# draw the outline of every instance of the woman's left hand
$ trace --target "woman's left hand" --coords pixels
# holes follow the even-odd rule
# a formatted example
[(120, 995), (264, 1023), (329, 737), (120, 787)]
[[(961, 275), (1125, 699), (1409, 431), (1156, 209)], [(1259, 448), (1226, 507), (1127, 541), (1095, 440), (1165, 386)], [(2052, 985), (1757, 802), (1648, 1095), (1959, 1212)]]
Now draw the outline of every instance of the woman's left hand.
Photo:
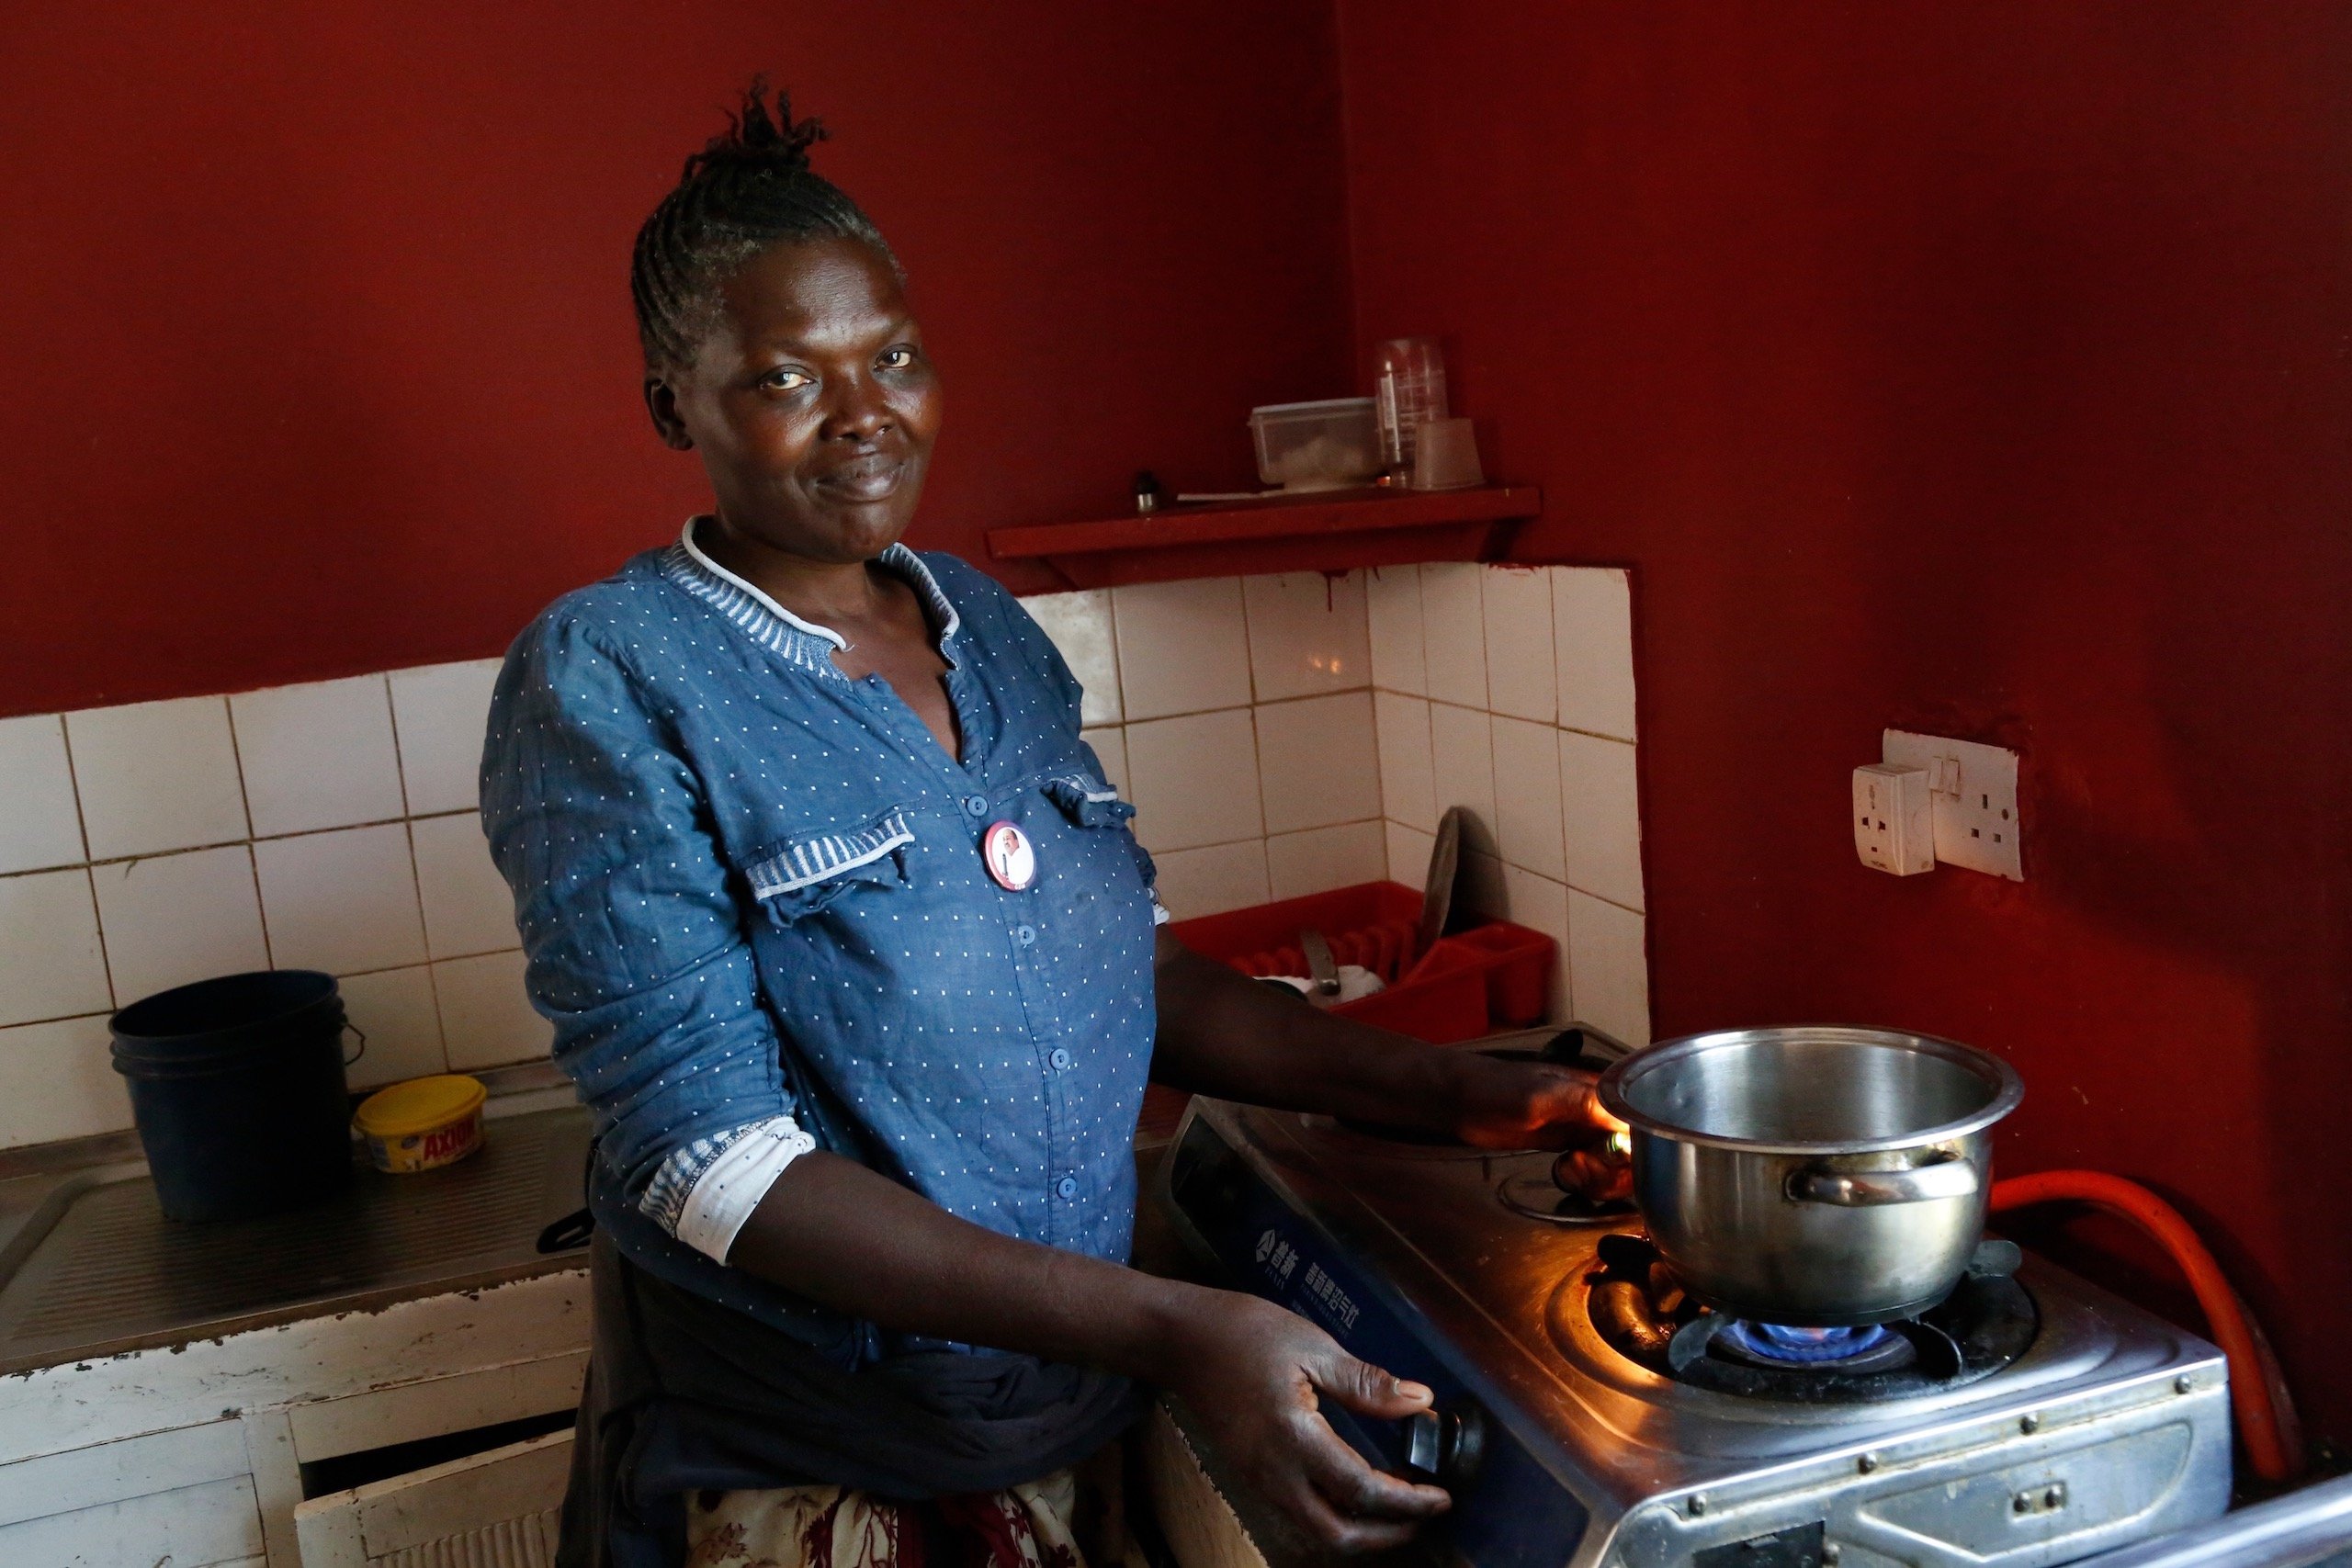
[(1450, 1130), (1465, 1144), (1492, 1150), (1565, 1149), (1592, 1141), (1597, 1134), (1622, 1130), (1622, 1124), (1600, 1108), (1595, 1091), (1595, 1074), (1552, 1064), (1494, 1058), (1474, 1051), (1449, 1053), (1448, 1076), (1453, 1088)]

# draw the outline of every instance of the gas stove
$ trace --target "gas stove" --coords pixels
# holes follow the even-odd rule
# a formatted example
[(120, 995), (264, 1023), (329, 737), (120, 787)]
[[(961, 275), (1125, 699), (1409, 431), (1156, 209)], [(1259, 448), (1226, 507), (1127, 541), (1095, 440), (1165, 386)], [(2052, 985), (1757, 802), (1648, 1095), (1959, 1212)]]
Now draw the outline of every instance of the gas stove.
[[(1321, 1325), (1354, 1354), (1437, 1392), (1434, 1414), (1390, 1427), (1329, 1412), (1343, 1434), (1383, 1468), (1440, 1479), (1456, 1495), (1438, 1543), (1475, 1568), (2024, 1568), (2063, 1563), (2220, 1516), (2232, 1483), (2226, 1371), (2216, 1348), (2001, 1240), (1985, 1243), (1953, 1297), (1915, 1320), (1862, 1330), (1803, 1329), (1725, 1320), (1684, 1298), (1630, 1214), (1544, 1197), (1551, 1157), (1407, 1140), (1317, 1118), (1195, 1100), (1161, 1170), (1177, 1227), (1241, 1285)], [(1500, 1043), (1540, 1049), (1550, 1031)]]

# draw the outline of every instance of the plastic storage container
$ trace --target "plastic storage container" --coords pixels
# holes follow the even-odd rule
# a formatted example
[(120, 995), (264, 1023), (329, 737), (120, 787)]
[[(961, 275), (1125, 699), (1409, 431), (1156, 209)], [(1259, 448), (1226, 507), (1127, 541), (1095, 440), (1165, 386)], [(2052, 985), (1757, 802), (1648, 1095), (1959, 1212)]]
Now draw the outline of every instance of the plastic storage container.
[(1336, 489), (1367, 484), (1379, 476), (1383, 468), (1374, 399), (1350, 398), (1256, 407), (1250, 418), (1261, 482), (1294, 491)]
[(474, 1153), (481, 1145), (485, 1085), (467, 1075), (434, 1075), (399, 1083), (376, 1092), (360, 1104), (351, 1122), (373, 1167), (379, 1171), (401, 1174), (427, 1170), (452, 1164)]
[(322, 973), (286, 970), (233, 975), (167, 990), (122, 1009), (111, 1021), (113, 1066), (127, 1081), (134, 1119), (164, 1214), (175, 1221), (211, 1221), (253, 1216), (297, 1206), (344, 1190), (352, 1175), (344, 1042), (346, 1018), (334, 978)]
[(1438, 1043), (1449, 1043), (1544, 1021), (1555, 945), (1551, 938), (1527, 928), (1497, 920), (1438, 939), (1426, 955), (1416, 951), (1421, 892), (1383, 881), (1173, 923), (1167, 930), (1193, 951), (1254, 976), (1306, 974), (1298, 933), (1311, 928), (1328, 938), (1337, 963), (1363, 964), (1389, 984), (1381, 993), (1330, 1008), (1331, 1013)]

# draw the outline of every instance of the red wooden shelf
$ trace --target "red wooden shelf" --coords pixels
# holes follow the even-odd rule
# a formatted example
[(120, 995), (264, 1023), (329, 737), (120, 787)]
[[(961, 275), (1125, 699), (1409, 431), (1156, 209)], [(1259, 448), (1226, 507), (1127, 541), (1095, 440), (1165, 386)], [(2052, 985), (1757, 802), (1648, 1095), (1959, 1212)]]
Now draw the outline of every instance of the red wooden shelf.
[(1001, 527), (988, 532), (989, 549), (995, 558), (1043, 560), (1073, 587), (1088, 588), (1202, 577), (1306, 570), (1340, 571), (1360, 567), (1437, 560), (1496, 559), (1514, 525), (1540, 511), (1541, 491), (1532, 486), (1489, 486), (1453, 491), (1360, 490), (1227, 503), (1171, 506), (1153, 513), (1102, 521)]

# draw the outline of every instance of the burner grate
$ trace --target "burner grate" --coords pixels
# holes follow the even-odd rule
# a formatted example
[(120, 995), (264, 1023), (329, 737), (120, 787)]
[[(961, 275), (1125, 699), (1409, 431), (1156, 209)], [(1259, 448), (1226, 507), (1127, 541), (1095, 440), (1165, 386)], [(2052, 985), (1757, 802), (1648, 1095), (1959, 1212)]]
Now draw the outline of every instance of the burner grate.
[(2030, 1296), (2006, 1270), (2015, 1266), (2014, 1247), (1988, 1243), (1980, 1263), (1944, 1303), (1913, 1319), (1853, 1328), (1808, 1327), (1729, 1318), (1686, 1296), (1651, 1242), (1640, 1235), (1615, 1234), (1600, 1238), (1597, 1270), (1564, 1282), (1546, 1311), (1550, 1333), (1566, 1346), (1585, 1324), (1620, 1355), (1660, 1375), (1713, 1392), (1813, 1404), (1859, 1404), (1904, 1398), (1973, 1382), (2010, 1364), (2030, 1347), (2040, 1318)]

